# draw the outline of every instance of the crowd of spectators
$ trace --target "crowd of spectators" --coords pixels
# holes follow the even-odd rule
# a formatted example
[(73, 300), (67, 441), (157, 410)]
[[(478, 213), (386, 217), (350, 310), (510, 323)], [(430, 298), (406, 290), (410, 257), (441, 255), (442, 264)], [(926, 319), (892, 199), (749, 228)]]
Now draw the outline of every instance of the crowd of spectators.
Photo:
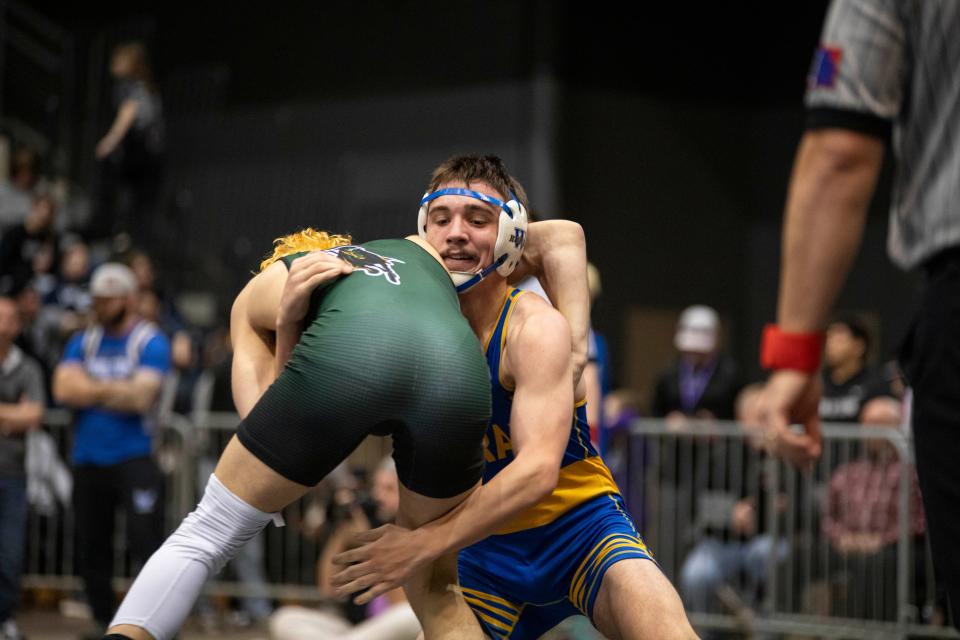
[[(118, 84), (115, 122), (96, 149), (102, 173), (93, 217), (64, 220), (60, 213), (71, 205), (42, 172), (43, 158), (26, 147), (17, 147), (9, 155), (10, 176), (0, 176), (0, 427), (0, 521), (4, 525), (0, 557), (0, 639), (21, 639), (14, 617), (25, 546), (27, 501), (47, 496), (37, 510), (55, 513), (57, 497), (71, 510), (77, 531), (77, 566), (98, 632), (102, 630), (114, 612), (113, 562), (118, 553), (131, 553), (134, 561), (147, 559), (164, 535), (164, 479), (153, 454), (156, 419), (173, 411), (188, 413), (209, 410), (213, 389), (229, 388), (229, 351), (224, 349), (223, 327), (192, 325), (185, 320), (152, 255), (134, 244), (136, 240), (149, 241), (149, 234), (138, 234), (156, 201), (162, 143), (161, 111), (142, 46), (135, 43), (118, 46), (111, 67)], [(51, 439), (37, 438), (44, 409), (71, 409), (70, 450)], [(114, 513), (123, 512), (127, 539), (114, 549)], [(51, 492), (38, 491), (31, 469), (56, 479)], [(9, 141), (3, 138), (0, 151), (10, 151)]]
[[(150, 196), (158, 143), (158, 102), (140, 66), (141, 48), (120, 49), (113, 70), (121, 82), (114, 125), (97, 148), (104, 167), (95, 216), (76, 229), (57, 218), (63, 205), (39, 174), (37, 156), (23, 148), (15, 152), (9, 179), (0, 181), (0, 519), (0, 640), (22, 640), (15, 620), (27, 540), (29, 458), (51, 458), (34, 464), (67, 476), (57, 478), (56, 497), (31, 507), (47, 516), (71, 512), (76, 530), (76, 569), (83, 583), (81, 614), (90, 616), (94, 624), (84, 637), (100, 637), (115, 610), (114, 558), (128, 556), (134, 573), (162, 540), (168, 495), (156, 427), (173, 411), (201, 421), (211, 412), (234, 412), (230, 382), (232, 349), (226, 325), (196, 326), (179, 311), (175, 291), (166, 285), (162, 268), (129, 231)], [(319, 588), (330, 600), (320, 611), (286, 607), (273, 614), (273, 602), (265, 596), (264, 537), (253, 540), (228, 569), (250, 592), (224, 608), (222, 601), (207, 598), (198, 604), (198, 619), (210, 630), (267, 622), (278, 638), (319, 631), (373, 638), (382, 627), (394, 638), (399, 624), (414, 638), (419, 628), (401, 593), (377, 600), (368, 611), (335, 599), (324, 581), (330, 569), (324, 566), (349, 530), (392, 521), (398, 502), (396, 473), (385, 461), (368, 488), (362, 476), (344, 470), (313, 495), (326, 523), (309, 534), (322, 547)], [(51, 438), (36, 447), (28, 434), (42, 434), (44, 410), (70, 409), (69, 448)], [(197, 459), (197, 474), (209, 475), (213, 466), (201, 454)], [(115, 537), (116, 514), (123, 514), (125, 539)], [(138, 77), (129, 77), (131, 63)]]
[[(677, 572), (679, 590), (690, 610), (754, 615), (766, 592), (770, 566), (806, 556), (815, 568), (801, 598), (808, 613), (891, 620), (897, 615), (896, 591), (893, 587), (902, 519), (899, 508), (901, 472), (906, 462), (885, 437), (853, 436), (828, 440), (821, 463), (822, 485), (809, 486), (798, 480), (789, 492), (782, 483), (776, 487), (764, 469), (763, 438), (751, 428), (758, 423), (757, 402), (764, 381), (746, 384), (740, 368), (724, 350), (719, 316), (713, 308), (695, 304), (680, 313), (674, 337), (675, 358), (656, 379), (646, 405), (651, 417), (663, 419), (667, 430), (693, 435), (687, 445), (667, 446), (657, 452), (656, 499), (682, 512), (677, 518), (689, 524), (670, 541), (683, 550)], [(819, 407), (822, 423), (841, 429), (857, 429), (864, 425), (906, 430), (909, 394), (894, 362), (871, 368), (872, 330), (860, 316), (849, 314), (836, 317), (827, 328), (822, 376), (823, 394)], [(929, 598), (924, 548), (925, 526), (915, 469), (909, 469), (911, 513), (905, 515), (912, 548), (911, 587), (918, 620), (942, 620), (942, 610), (919, 610)], [(643, 401), (624, 389), (610, 394), (605, 425), (616, 430), (643, 414)], [(614, 461), (630, 454), (642, 464), (650, 465), (649, 443), (625, 453), (626, 439), (612, 440), (604, 455)], [(733, 419), (746, 434), (742, 439), (718, 440), (712, 428), (716, 421)], [(788, 540), (783, 533), (806, 526), (811, 532)], [(634, 468), (630, 477), (649, 483), (651, 477)], [(772, 520), (780, 533), (775, 536), (769, 528)]]

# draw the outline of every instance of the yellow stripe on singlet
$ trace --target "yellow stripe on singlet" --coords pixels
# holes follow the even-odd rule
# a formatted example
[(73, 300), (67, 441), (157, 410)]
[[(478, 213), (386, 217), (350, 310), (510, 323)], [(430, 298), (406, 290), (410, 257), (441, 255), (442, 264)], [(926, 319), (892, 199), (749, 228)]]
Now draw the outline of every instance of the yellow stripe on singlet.
[(605, 546), (616, 542), (622, 534), (614, 533), (606, 536), (591, 549), (589, 553), (585, 555), (580, 565), (574, 573), (569, 593), (570, 598), (572, 602), (577, 603), (576, 594), (580, 592), (580, 587), (589, 568), (593, 564), (592, 560), (598, 552), (602, 551)]
[(575, 403), (574, 408), (574, 412), (573, 423), (571, 427), (573, 431), (576, 435), (578, 444), (583, 450), (585, 459), (589, 457), (590, 451), (583, 439), (580, 427), (578, 421), (577, 410), (583, 407), (587, 404), (587, 399), (585, 398)]
[(553, 492), (534, 506), (519, 514), (502, 526), (496, 533), (500, 535), (530, 529), (548, 524), (577, 505), (597, 496), (618, 493), (619, 490), (608, 469), (599, 456), (593, 456), (561, 467), (557, 485)]
[(517, 305), (517, 300), (524, 295), (525, 290), (518, 290), (517, 294), (512, 299), (512, 301), (504, 319), (500, 340), (500, 364), (498, 368), (498, 379), (502, 388), (511, 394), (515, 389), (504, 382), (503, 374), (503, 363), (504, 349), (508, 330), (511, 317)]
[[(497, 615), (508, 620), (510, 628), (516, 625), (519, 618), (516, 614), (512, 615), (503, 610), (493, 606), (488, 603), (483, 601), (478, 598), (464, 594), (464, 600), (473, 606), (481, 608), (488, 613)], [(501, 621), (499, 625), (506, 625), (507, 623)], [(483, 613), (482, 611), (477, 613)]]
[(476, 615), (488, 623), (496, 627), (505, 633), (504, 637), (508, 636), (512, 631), (514, 627), (505, 625), (502, 621), (496, 619), (480, 611), (474, 610), (474, 614)]
[(621, 534), (616, 534), (614, 538), (607, 543), (601, 552), (576, 578), (571, 586), (570, 595), (571, 600), (581, 611), (585, 610), (586, 604), (585, 599), (587, 594), (592, 591), (600, 574), (596, 574), (588, 587), (586, 583), (586, 578), (593, 569), (601, 564), (611, 555), (622, 549), (634, 549), (646, 552), (646, 547), (637, 540)]
[[(634, 543), (618, 544), (603, 553), (605, 559), (609, 556), (617, 556), (626, 553), (638, 550), (643, 552), (647, 551), (644, 546)], [(588, 595), (593, 592), (598, 580), (601, 580), (603, 576), (600, 572), (596, 572), (588, 589), (585, 587), (580, 595), (581, 600), (580, 609), (587, 615), (586, 611), (587, 603), (586, 599)]]
[[(461, 587), (460, 591), (466, 602), (473, 606), (483, 608), (488, 614), (474, 608), (474, 613), (483, 620), (503, 631), (503, 639), (508, 638), (512, 633), (519, 619), (523, 606), (518, 607), (502, 598), (473, 589)], [(490, 613), (512, 621), (508, 624), (495, 618)], [(489, 603), (495, 603), (509, 609), (510, 611), (505, 610)]]
[(478, 598), (503, 605), (512, 611), (516, 614), (519, 614), (520, 610), (518, 606), (499, 597), (466, 587), (461, 587), (460, 589), (463, 594)]
[[(493, 336), (496, 332), (501, 317), (503, 313), (503, 309), (510, 300), (510, 291), (506, 296), (505, 296), (497, 313), (497, 321), (483, 341), (483, 350), (486, 354)], [(501, 338), (501, 350), (503, 341)]]

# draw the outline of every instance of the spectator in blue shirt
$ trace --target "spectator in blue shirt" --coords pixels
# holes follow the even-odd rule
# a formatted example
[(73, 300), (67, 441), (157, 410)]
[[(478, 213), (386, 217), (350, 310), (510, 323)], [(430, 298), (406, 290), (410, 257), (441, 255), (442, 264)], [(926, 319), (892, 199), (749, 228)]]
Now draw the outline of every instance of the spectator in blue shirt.
[(119, 263), (106, 263), (93, 272), (90, 286), (96, 323), (71, 338), (54, 373), (53, 394), (56, 401), (75, 410), (75, 434), (72, 458), (75, 469), (74, 509), (76, 513), (80, 556), (80, 571), (95, 620), (104, 630), (114, 613), (115, 599), (112, 589), (114, 513), (119, 506), (126, 512), (127, 544), (136, 561), (145, 561), (162, 542), (163, 478), (152, 458), (151, 415), (171, 360), (169, 341), (155, 325), (137, 316), (137, 284), (131, 269)]

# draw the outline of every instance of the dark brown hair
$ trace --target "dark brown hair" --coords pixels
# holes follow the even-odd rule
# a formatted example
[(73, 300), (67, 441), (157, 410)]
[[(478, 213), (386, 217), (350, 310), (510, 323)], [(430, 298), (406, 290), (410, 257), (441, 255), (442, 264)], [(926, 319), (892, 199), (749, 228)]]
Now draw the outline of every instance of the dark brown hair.
[(871, 333), (866, 322), (860, 316), (849, 313), (836, 315), (827, 325), (840, 325), (846, 328), (854, 338), (863, 343), (864, 347), (864, 354), (863, 358), (865, 363), (870, 350), (872, 339)]
[(487, 183), (497, 191), (505, 201), (511, 199), (511, 193), (516, 196), (525, 209), (529, 210), (529, 205), (525, 191), (521, 184), (509, 173), (501, 159), (493, 155), (461, 154), (450, 157), (434, 170), (428, 188), (428, 192), (436, 191), (439, 186), (453, 182), (462, 182), (466, 184), (482, 181)]

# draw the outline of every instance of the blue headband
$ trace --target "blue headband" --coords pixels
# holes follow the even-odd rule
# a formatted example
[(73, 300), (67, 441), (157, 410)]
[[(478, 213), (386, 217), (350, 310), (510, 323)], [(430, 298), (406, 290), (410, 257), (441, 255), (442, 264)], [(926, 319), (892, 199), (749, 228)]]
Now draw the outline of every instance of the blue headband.
[[(422, 206), (439, 197), (447, 195), (456, 195), (470, 197), (496, 206), (502, 209), (512, 220), (513, 216), (513, 212), (506, 203), (498, 199), (479, 192), (463, 188), (445, 188), (429, 194), (423, 197), (420, 204)], [(514, 200), (517, 198), (511, 194)]]

